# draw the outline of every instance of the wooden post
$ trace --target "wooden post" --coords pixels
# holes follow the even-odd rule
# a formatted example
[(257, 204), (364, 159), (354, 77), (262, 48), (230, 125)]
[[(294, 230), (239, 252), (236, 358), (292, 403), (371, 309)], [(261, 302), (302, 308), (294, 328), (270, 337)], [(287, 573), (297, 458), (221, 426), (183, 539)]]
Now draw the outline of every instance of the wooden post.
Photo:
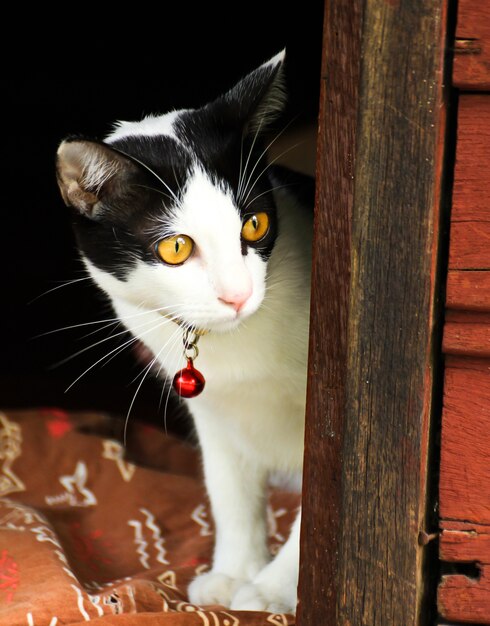
[(445, 124), (443, 97), (443, 64), (446, 26), (446, 0), (368, 0), (362, 3), (339, 0), (327, 0), (317, 179), (316, 232), (313, 279), (309, 384), (308, 388), (299, 616), (299, 625), (368, 626), (416, 626), (429, 616), (424, 605), (423, 548), (418, 543), (419, 532), (426, 530), (429, 428), (433, 408), (434, 354), (441, 353), (434, 334), (438, 305), (437, 300), (440, 202)]
[(324, 33), (317, 160), (316, 206), (313, 253), (309, 375), (307, 404), (306, 449), (304, 469), (303, 504), (298, 622), (301, 626), (333, 624), (337, 598), (338, 544), (341, 531), (341, 497), (343, 425), (347, 354), (347, 333), (350, 267), (350, 227), (354, 190), (354, 156), (359, 96), (361, 13), (360, 3), (349, 0), (325, 0)]

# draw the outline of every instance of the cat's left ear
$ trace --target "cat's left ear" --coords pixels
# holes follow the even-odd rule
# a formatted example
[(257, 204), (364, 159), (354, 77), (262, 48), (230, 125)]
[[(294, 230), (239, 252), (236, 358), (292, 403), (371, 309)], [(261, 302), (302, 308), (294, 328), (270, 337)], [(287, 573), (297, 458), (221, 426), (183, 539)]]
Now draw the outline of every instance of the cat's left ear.
[(232, 88), (211, 105), (218, 104), (231, 108), (234, 119), (238, 119), (248, 133), (256, 133), (266, 129), (269, 124), (280, 115), (284, 108), (286, 101), (284, 71), (285, 49), (284, 49), (269, 60), (247, 75)]

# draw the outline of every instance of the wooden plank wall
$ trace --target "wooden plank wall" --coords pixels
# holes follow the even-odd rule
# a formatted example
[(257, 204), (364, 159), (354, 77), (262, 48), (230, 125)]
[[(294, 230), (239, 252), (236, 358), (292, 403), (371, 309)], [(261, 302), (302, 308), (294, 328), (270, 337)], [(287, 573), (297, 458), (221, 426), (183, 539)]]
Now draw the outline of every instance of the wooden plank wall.
[(457, 137), (446, 302), (447, 307), (443, 343), (446, 360), (441, 445), (440, 494), (440, 557), (443, 562), (463, 565), (463, 570), (444, 574), (438, 592), (439, 612), (444, 619), (459, 623), (490, 624), (490, 95), (465, 93), (459, 96)]
[(458, 107), (457, 136), (446, 301), (447, 308), (443, 344), (446, 360), (441, 440), (440, 497), (440, 559), (454, 566), (443, 575), (438, 591), (438, 605), (441, 618), (459, 623), (490, 624), (490, 94), (483, 92), (490, 89), (490, 3), (460, 0), (458, 7), (453, 75), (453, 85), (461, 90)]
[(453, 84), (463, 90), (479, 91), (484, 90), (490, 90), (490, 3), (486, 0), (475, 1), (471, 0), (459, 0), (458, 9), (453, 72)]

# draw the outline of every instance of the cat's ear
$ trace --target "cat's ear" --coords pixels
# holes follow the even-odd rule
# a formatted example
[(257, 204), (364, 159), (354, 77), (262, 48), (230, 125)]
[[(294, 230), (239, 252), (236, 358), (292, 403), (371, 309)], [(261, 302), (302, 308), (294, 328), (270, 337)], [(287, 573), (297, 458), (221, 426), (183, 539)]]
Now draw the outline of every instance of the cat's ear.
[(127, 186), (127, 179), (137, 171), (136, 165), (128, 158), (104, 144), (95, 141), (75, 139), (63, 141), (58, 148), (56, 169), (57, 173), (57, 178), (61, 193), (66, 205), (73, 207), (88, 217), (97, 219), (106, 204), (111, 204), (123, 191)]
[(269, 124), (280, 115), (284, 108), (286, 101), (284, 70), (285, 48), (276, 55), (240, 80), (235, 86), (222, 96), (220, 100), (233, 109), (236, 116), (240, 121), (247, 133), (256, 133), (266, 129)]

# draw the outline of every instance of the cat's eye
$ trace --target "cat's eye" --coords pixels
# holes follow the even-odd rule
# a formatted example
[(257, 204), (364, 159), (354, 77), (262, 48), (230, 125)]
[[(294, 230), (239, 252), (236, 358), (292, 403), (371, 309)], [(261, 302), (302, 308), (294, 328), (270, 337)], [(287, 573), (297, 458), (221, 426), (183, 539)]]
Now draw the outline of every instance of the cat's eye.
[(155, 249), (157, 256), (164, 262), (170, 265), (179, 265), (185, 262), (191, 255), (194, 248), (194, 242), (188, 235), (177, 235), (175, 236), (166, 238), (161, 240), (156, 244)]
[(259, 212), (249, 217), (243, 224), (241, 233), (244, 240), (251, 242), (256, 242), (262, 239), (267, 233), (269, 229), (269, 217), (267, 213), (263, 212)]

